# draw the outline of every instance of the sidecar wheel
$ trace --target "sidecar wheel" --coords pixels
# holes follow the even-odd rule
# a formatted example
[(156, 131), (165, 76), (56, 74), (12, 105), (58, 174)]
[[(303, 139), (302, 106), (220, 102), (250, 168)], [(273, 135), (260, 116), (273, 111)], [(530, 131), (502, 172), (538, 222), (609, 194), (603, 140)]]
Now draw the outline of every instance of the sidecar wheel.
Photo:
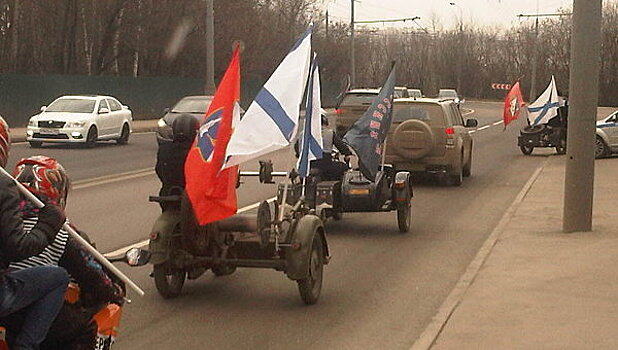
[(186, 275), (186, 271), (171, 268), (167, 263), (154, 265), (154, 273), (155, 285), (159, 293), (163, 298), (168, 299), (174, 298), (180, 295), (185, 281)]
[(323, 279), (324, 255), (324, 248), (319, 234), (316, 234), (312, 243), (312, 247), (309, 258), (309, 267), (308, 276), (305, 278), (297, 281), (299, 291), (301, 298), (305, 304), (309, 305), (314, 304), (318, 301), (321, 291)]
[(521, 152), (525, 155), (529, 155), (532, 154), (534, 147), (530, 146), (520, 146), (520, 148)]
[(400, 205), (397, 209), (397, 218), (398, 226), (400, 233), (405, 233), (409, 232), (411, 224), (411, 203), (409, 199), (404, 205)]
[(236, 271), (236, 266), (224, 265), (216, 265), (211, 268), (212, 271), (214, 275), (219, 277), (222, 276), (230, 275)]

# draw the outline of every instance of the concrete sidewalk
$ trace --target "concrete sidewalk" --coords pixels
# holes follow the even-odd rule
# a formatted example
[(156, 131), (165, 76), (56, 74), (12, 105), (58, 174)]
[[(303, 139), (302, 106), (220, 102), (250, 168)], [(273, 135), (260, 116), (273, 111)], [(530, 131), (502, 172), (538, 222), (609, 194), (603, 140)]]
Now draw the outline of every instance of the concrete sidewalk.
[[(150, 120), (134, 120), (132, 125), (133, 129), (133, 133), (140, 132), (151, 132), (156, 130), (157, 126), (158, 119), (154, 119)], [(26, 127), (22, 128), (11, 128), (11, 138), (12, 142), (24, 142), (26, 139)]]
[(491, 252), (433, 344), (433, 349), (618, 349), (618, 158), (596, 160), (596, 183), (594, 203), (594, 232), (567, 234), (561, 233), (564, 184), (564, 156), (551, 156), (537, 179), (504, 228)]

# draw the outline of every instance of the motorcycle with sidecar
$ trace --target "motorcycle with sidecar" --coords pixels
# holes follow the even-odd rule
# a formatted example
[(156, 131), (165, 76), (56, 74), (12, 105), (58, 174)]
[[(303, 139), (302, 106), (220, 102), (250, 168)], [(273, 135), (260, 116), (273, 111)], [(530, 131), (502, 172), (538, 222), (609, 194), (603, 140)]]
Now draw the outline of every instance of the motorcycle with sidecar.
[(323, 267), (331, 259), (322, 220), (311, 211), (304, 198), (295, 196), (295, 190), (300, 183), (295, 173), (273, 172), (271, 162), (260, 162), (260, 172), (244, 171), (239, 176), (259, 176), (261, 184), (274, 184), (273, 176), (288, 176), (287, 182), (280, 184), (282, 190), (272, 206), (266, 201), (260, 203), (255, 214), (240, 214), (203, 226), (197, 225), (190, 202), (182, 189), (178, 189), (176, 194), (165, 196), (150, 196), (149, 201), (161, 203), (165, 209), (155, 222), (150, 234), (149, 247), (155, 285), (160, 295), (165, 298), (174, 298), (180, 294), (186, 278), (195, 279), (209, 269), (217, 276), (231, 275), (238, 267), (255, 268), (269, 268), (284, 272), (289, 279), (297, 282), (300, 295), (305, 304), (315, 304), (320, 297), (323, 279)]
[[(310, 207), (314, 209), (317, 215), (325, 222), (330, 218), (339, 221), (344, 213), (373, 212), (383, 212), (396, 211), (398, 228), (401, 233), (405, 233), (409, 231), (411, 223), (411, 200), (413, 193), (410, 173), (406, 171), (397, 171), (390, 165), (381, 165), (374, 182), (366, 178), (360, 170), (347, 170), (341, 179), (325, 178), (319, 169), (312, 168), (305, 185), (306, 197)], [(338, 160), (339, 156), (335, 154), (332, 158)]]
[(533, 152), (534, 148), (542, 147), (551, 148), (555, 148), (557, 154), (565, 154), (566, 152), (567, 125), (568, 107), (565, 106), (558, 108), (558, 115), (550, 120), (545, 124), (529, 125), (522, 129), (518, 138), (518, 145), (521, 151), (525, 155), (529, 155)]

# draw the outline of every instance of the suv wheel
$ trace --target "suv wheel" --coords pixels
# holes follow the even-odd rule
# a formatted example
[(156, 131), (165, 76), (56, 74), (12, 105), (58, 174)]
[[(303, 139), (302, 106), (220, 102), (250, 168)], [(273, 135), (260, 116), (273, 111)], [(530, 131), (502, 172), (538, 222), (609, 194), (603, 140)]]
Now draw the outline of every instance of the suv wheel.
[(451, 186), (461, 186), (462, 182), (463, 182), (464, 172), (463, 167), (464, 169), (464, 165), (462, 164), (463, 160), (463, 155), (462, 157), (459, 166), (455, 167), (453, 173), (449, 174), (449, 178)]
[(464, 165), (463, 170), (463, 176), (466, 177), (470, 177), (471, 175), (472, 157), (472, 151), (470, 151), (469, 161)]

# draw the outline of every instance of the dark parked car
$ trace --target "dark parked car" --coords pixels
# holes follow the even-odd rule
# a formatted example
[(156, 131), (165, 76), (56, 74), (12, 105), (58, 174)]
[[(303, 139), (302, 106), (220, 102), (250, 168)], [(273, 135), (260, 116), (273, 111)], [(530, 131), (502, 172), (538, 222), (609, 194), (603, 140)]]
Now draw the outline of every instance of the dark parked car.
[(160, 119), (158, 123), (158, 128), (156, 134), (158, 143), (167, 142), (172, 142), (172, 131), (171, 127), (172, 123), (176, 117), (182, 114), (190, 114), (198, 120), (201, 121), (205, 114), (214, 96), (204, 95), (200, 96), (188, 96), (184, 97), (175, 104), (174, 107), (165, 109), (163, 118)]

